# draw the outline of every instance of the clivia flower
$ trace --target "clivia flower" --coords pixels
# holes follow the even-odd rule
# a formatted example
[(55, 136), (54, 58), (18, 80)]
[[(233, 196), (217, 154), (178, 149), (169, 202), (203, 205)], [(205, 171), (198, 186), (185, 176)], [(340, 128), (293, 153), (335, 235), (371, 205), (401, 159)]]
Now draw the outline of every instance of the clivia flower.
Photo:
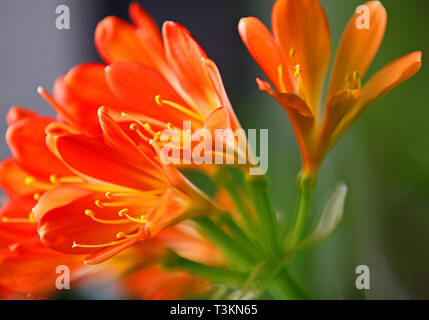
[(353, 16), (346, 27), (337, 51), (334, 63), (326, 101), (321, 101), (331, 55), (331, 42), (328, 21), (325, 13), (318, 0), (277, 0), (272, 11), (272, 33), (255, 17), (243, 18), (239, 24), (239, 32), (249, 51), (269, 79), (274, 89), (265, 81), (256, 79), (260, 90), (268, 93), (278, 101), (288, 114), (297, 138), (302, 158), (303, 175), (311, 178), (315, 176), (322, 160), (329, 149), (362, 112), (373, 102), (401, 83), (413, 76), (421, 67), (421, 51), (415, 51), (388, 64), (369, 79), (365, 84), (361, 83), (381, 43), (385, 31), (387, 16), (381, 1), (370, 1), (365, 4), (370, 10), (370, 29), (359, 29), (357, 25), (358, 13)]
[[(96, 190), (101, 184), (90, 184), (67, 168), (48, 148), (45, 143), (46, 137), (45, 128), (51, 126), (58, 128), (66, 128), (60, 123), (55, 123), (55, 119), (41, 116), (33, 112), (17, 107), (12, 107), (7, 116), (9, 127), (7, 134), (7, 140), (12, 152), (12, 157), (0, 162), (0, 185), (9, 198), (0, 210), (0, 286), (10, 290), (11, 295), (29, 294), (33, 297), (48, 297), (57, 290), (55, 286), (58, 275), (55, 268), (59, 265), (67, 265), (72, 275), (71, 282), (81, 282), (100, 274), (82, 263), (89, 251), (77, 252), (72, 251), (71, 244), (61, 247), (68, 236), (72, 236), (82, 229), (88, 234), (76, 237), (93, 236), (98, 241), (104, 237), (103, 233), (110, 231), (102, 228), (96, 229), (101, 233), (94, 235), (90, 230), (99, 224), (95, 216), (87, 217), (81, 209), (71, 213), (69, 217), (65, 216), (65, 224), (77, 230), (65, 230), (62, 223), (57, 224), (58, 231), (49, 231), (49, 226), (52, 222), (53, 212), (48, 210), (42, 224), (38, 216), (39, 209), (33, 209), (44, 198), (60, 197), (68, 192), (68, 197), (54, 199), (54, 203), (48, 203), (51, 209), (59, 211), (68, 207), (64, 203), (76, 194)], [(201, 292), (208, 285), (207, 281), (182, 272), (169, 272), (160, 270), (154, 266), (162, 260), (167, 248), (172, 248), (185, 257), (216, 265), (223, 264), (223, 257), (211, 244), (190, 226), (180, 225), (174, 228), (170, 228), (153, 239), (127, 252), (125, 258), (113, 259), (109, 265), (102, 269), (101, 275), (110, 273), (126, 273), (129, 285), (132, 293), (139, 288), (143, 293), (147, 286), (139, 280), (140, 275), (155, 274), (173, 279), (183, 285), (182, 289), (169, 292), (168, 283), (160, 282), (157, 287), (160, 294), (152, 297), (162, 298), (161, 292), (165, 292), (165, 297), (186, 298), (188, 294)], [(87, 220), (81, 225), (72, 224), (78, 222), (75, 213)], [(86, 259), (92, 263), (101, 262), (99, 255), (97, 260)], [(148, 293), (141, 296), (149, 299), (152, 295)], [(124, 213), (130, 223), (132, 216)], [(48, 238), (53, 234), (57, 240)], [(110, 197), (121, 197), (112, 193)], [(131, 274), (126, 270), (134, 270)]]
[[(226, 95), (217, 69), (184, 27), (172, 22), (166, 22), (163, 29), (164, 45), (149, 16), (134, 3), (129, 10), (137, 28), (119, 19), (108, 17), (98, 25), (95, 36), (97, 48), (110, 65), (92, 64), (79, 65), (55, 82), (53, 97), (40, 87), (39, 92), (54, 108), (59, 114), (59, 121), (46, 125), (46, 141), (51, 153), (57, 156), (71, 177), (63, 178), (48, 166), (50, 184), (39, 183), (34, 177), (27, 177), (27, 183), (42, 187), (32, 212), (42, 243), (59, 252), (70, 254), (90, 254), (85, 260), (90, 263), (102, 262), (140, 240), (152, 237), (162, 230), (183, 220), (198, 215), (206, 215), (216, 209), (209, 199), (191, 183), (173, 165), (165, 165), (159, 161), (158, 152), (162, 129), (178, 128), (182, 121), (190, 120), (192, 128), (226, 126), (234, 129), (240, 127)], [(165, 47), (165, 53), (158, 52), (152, 47), (144, 47), (148, 43), (158, 43), (160, 48)], [(128, 47), (136, 45), (139, 49)]]

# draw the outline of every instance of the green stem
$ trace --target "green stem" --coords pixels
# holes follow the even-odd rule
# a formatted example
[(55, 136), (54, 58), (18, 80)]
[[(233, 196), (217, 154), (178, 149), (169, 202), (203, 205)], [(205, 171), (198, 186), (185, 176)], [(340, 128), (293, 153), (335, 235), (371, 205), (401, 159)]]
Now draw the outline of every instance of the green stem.
[(249, 178), (249, 183), (251, 194), (252, 200), (254, 204), (262, 228), (261, 232), (271, 252), (276, 256), (281, 255), (281, 248), (280, 235), (277, 220), (271, 204), (271, 202), (267, 190), (267, 182), (265, 176), (253, 176)]
[(163, 266), (167, 269), (178, 269), (189, 272), (190, 274), (204, 278), (210, 280), (214, 282), (225, 283), (235, 283), (238, 285), (242, 285), (246, 282), (248, 275), (245, 273), (203, 264), (182, 257), (178, 255), (173, 251), (171, 251), (164, 262)]
[(243, 270), (247, 270), (254, 262), (252, 258), (246, 254), (246, 252), (241, 248), (237, 244), (229, 235), (210, 219), (207, 217), (199, 217), (193, 219), (201, 231), (204, 236), (211, 240), (214, 244), (218, 246), (221, 251), (228, 257), (230, 261), (238, 267)]
[(285, 240), (284, 247), (287, 253), (288, 252), (292, 251), (303, 235), (307, 224), (309, 208), (310, 201), (311, 195), (314, 189), (316, 182), (315, 178), (306, 176), (300, 172), (297, 180), (299, 188), (299, 192), (298, 203), (295, 212), (293, 221), (292, 226)]
[(306, 224), (307, 224), (308, 214), (309, 205), (311, 194), (300, 190), (300, 192), (297, 209), (296, 210), (292, 229), (286, 239), (285, 247), (288, 252), (292, 250), (296, 245), (301, 238), (305, 230)]
[(275, 277), (273, 281), (274, 287), (270, 289), (274, 291), (274, 292), (270, 291), (272, 294), (276, 291), (279, 292), (279, 290), (284, 297), (278, 297), (283, 299), (302, 300), (306, 300), (310, 299), (309, 295), (306, 292), (293, 278), (289, 273), (287, 269), (283, 267), (283, 270)]
[(260, 261), (265, 259), (266, 257), (263, 250), (259, 244), (259, 243), (250, 238), (240, 227), (234, 220), (229, 213), (226, 213), (222, 218), (221, 222), (227, 227), (232, 237), (243, 250), (256, 261)]

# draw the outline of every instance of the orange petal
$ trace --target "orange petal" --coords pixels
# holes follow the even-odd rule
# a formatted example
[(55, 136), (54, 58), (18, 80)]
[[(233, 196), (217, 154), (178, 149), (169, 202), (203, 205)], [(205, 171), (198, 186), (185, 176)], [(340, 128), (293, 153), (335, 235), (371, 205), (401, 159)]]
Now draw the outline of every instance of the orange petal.
[(95, 200), (101, 200), (104, 194), (98, 194), (94, 192), (83, 189), (66, 187), (61, 187), (50, 190), (43, 194), (33, 210), (35, 218), (38, 224), (38, 232), (44, 245), (56, 251), (69, 254), (84, 254), (98, 251), (103, 248), (92, 248), (72, 247), (74, 242), (83, 245), (95, 245), (109, 243), (118, 239), (116, 236), (118, 232), (123, 232), (126, 234), (135, 231), (138, 227), (136, 223), (122, 224), (106, 224), (95, 221), (85, 214), (86, 209), (92, 210), (97, 218), (108, 220), (120, 219), (117, 208), (113, 207), (98, 208), (95, 204)]
[(204, 115), (208, 114), (214, 109), (221, 106), (221, 100), (212, 82), (206, 65), (202, 59), (207, 57), (205, 53), (186, 28), (175, 22), (168, 21), (163, 24), (163, 30), (164, 44), (168, 62), (177, 76), (181, 87)]
[(162, 40), (160, 31), (156, 23), (150, 15), (142, 8), (138, 2), (132, 2), (129, 7), (129, 15), (133, 23), (140, 29), (141, 29), (153, 38), (157, 40), (162, 48)]
[(287, 113), (296, 136), (301, 153), (304, 165), (309, 166), (311, 161), (311, 156), (310, 156), (312, 145), (312, 131), (314, 127), (315, 120), (310, 109), (301, 98), (294, 94), (273, 92), (270, 85), (266, 82), (257, 78), (257, 82), (260, 90), (269, 94), (279, 102)]
[[(295, 55), (296, 63), (300, 65), (302, 72), (302, 78), (305, 94), (305, 98), (308, 105), (315, 115), (317, 115), (324, 82), (329, 63), (331, 53), (330, 34), (328, 21), (324, 11), (318, 0), (277, 0), (273, 8), (272, 15), (272, 20), (274, 36), (281, 47), (285, 56), (289, 56), (290, 49), (295, 49)], [(294, 64), (291, 60), (289, 68), (294, 68)]]
[(168, 106), (159, 106), (156, 102), (155, 97), (159, 95), (162, 99), (171, 101), (185, 106), (185, 103), (172, 87), (159, 72), (138, 62), (119, 62), (111, 65), (106, 68), (106, 75), (108, 83), (117, 96), (127, 104), (128, 110), (133, 111), (152, 118), (163, 121), (165, 123), (169, 122), (180, 127), (184, 125), (182, 121), (190, 118), (186, 114)]
[(134, 244), (139, 240), (135, 238), (133, 238), (128, 241), (115, 245), (106, 248), (98, 251), (89, 255), (85, 258), (85, 263), (88, 264), (98, 264), (104, 262), (112, 257), (117, 254), (121, 252)]
[(15, 159), (9, 158), (10, 159), (3, 160), (0, 164), (0, 185), (4, 192), (11, 196), (14, 195), (22, 195), (26, 194), (35, 193), (37, 189), (29, 185), (25, 184), (25, 179), (31, 175), (28, 172), (21, 168)]
[(97, 113), (98, 108), (103, 105), (108, 105), (116, 108), (122, 112), (125, 104), (114, 95), (107, 83), (105, 75), (105, 65), (96, 63), (84, 63), (76, 66), (69, 71), (64, 77), (57, 80), (54, 86), (54, 97), (66, 110), (66, 119), (83, 132), (93, 133), (94, 132), (99, 132), (99, 127)]
[[(95, 43), (99, 53), (103, 59), (108, 64), (120, 61), (136, 61), (141, 62), (158, 70), (165, 68), (165, 60), (164, 55), (158, 34), (153, 34), (150, 30), (136, 29), (129, 23), (117, 17), (110, 16), (105, 18), (97, 25), (95, 33)], [(135, 9), (132, 16), (135, 18)]]
[(99, 120), (103, 133), (105, 144), (114, 149), (119, 153), (131, 160), (139, 163), (143, 166), (153, 169), (161, 170), (158, 164), (157, 164), (143, 152), (139, 149), (132, 139), (123, 132), (121, 128), (110, 116), (107, 112), (105, 107), (101, 107), (98, 111)]
[(333, 139), (336, 139), (371, 103), (385, 95), (391, 90), (417, 73), (421, 66), (421, 61), (422, 51), (416, 51), (395, 60), (386, 65), (373, 76), (365, 85), (362, 90), (361, 97), (357, 104), (344, 118), (340, 123), (334, 135)]
[(348, 89), (339, 92), (333, 95), (328, 99), (326, 107), (324, 113), (324, 118), (322, 126), (318, 145), (321, 150), (321, 155), (327, 150), (323, 150), (328, 147), (326, 144), (328, 141), (331, 134), (335, 129), (338, 124), (343, 118), (346, 114), (349, 111), (353, 108), (358, 101), (361, 95), (361, 91), (357, 89), (352, 90)]
[(141, 231), (139, 239), (145, 239), (150, 238), (154, 236), (167, 227), (178, 223), (191, 216), (185, 214), (184, 212), (188, 204), (184, 200), (176, 195), (171, 189), (167, 189), (155, 204), (148, 214), (147, 217), (147, 223), (145, 227), (141, 229)]
[(0, 264), (0, 284), (15, 291), (34, 294), (46, 293), (54, 294), (58, 290), (55, 285), (59, 274), (56, 272), (59, 265), (65, 265), (69, 267), (71, 277), (71, 281), (75, 280), (78, 268), (83, 267), (82, 257), (78, 256), (73, 256), (60, 254), (43, 246), (40, 241), (30, 247), (16, 251), (12, 254), (2, 260)]
[(55, 174), (59, 176), (70, 175), (71, 173), (64, 165), (64, 164), (51, 153), (47, 147), (45, 142), (46, 136), (45, 129), (52, 121), (51, 119), (43, 117), (29, 117), (16, 122), (9, 127), (6, 135), (6, 139), (13, 155), (21, 167), (25, 169), (29, 173), (48, 180), (51, 174)]
[(88, 137), (81, 135), (70, 135), (57, 137), (56, 144), (59, 153), (64, 162), (68, 164), (71, 168), (84, 175), (98, 180), (145, 191), (164, 186), (163, 176), (160, 174), (156, 177), (143, 166), (142, 168), (137, 168), (138, 163), (132, 164), (126, 161), (126, 159), (106, 146), (102, 140)]
[(218, 93), (218, 94), (222, 101), (222, 106), (226, 108), (229, 118), (231, 122), (231, 128), (234, 130), (240, 129), (241, 126), (236, 116), (228, 97), (225, 89), (223, 83), (220, 73), (216, 65), (211, 59), (205, 58), (204, 61), (208, 69), (212, 82)]
[[(241, 38), (252, 56), (270, 80), (274, 85), (278, 91), (283, 91), (285, 88), (287, 92), (294, 92), (294, 84), (295, 80), (287, 63), (283, 56), (282, 50), (281, 49), (268, 29), (260, 20), (254, 17), (247, 17), (240, 20), (238, 28)], [(284, 89), (280, 84), (278, 68), (282, 65), (284, 72), (283, 77)]]
[(384, 35), (387, 21), (387, 14), (385, 9), (380, 1), (370, 1), (364, 4), (369, 10), (369, 29), (358, 29), (357, 25), (361, 18), (363, 13), (355, 13), (350, 20), (344, 32), (337, 51), (332, 73), (332, 77), (328, 96), (329, 95), (347, 88), (345, 86), (345, 77), (352, 75), (354, 71), (357, 71), (362, 79), (370, 65), (378, 50)]
[(28, 110), (18, 106), (14, 106), (9, 109), (6, 118), (8, 125), (10, 125), (22, 119), (32, 117), (37, 117), (38, 115), (34, 112), (30, 110)]

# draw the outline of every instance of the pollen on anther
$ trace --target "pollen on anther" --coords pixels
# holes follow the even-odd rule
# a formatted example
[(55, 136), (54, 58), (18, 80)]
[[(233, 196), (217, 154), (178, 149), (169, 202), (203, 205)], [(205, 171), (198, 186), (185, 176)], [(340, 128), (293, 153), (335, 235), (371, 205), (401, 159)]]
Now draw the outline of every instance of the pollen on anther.
[(138, 125), (135, 123), (131, 123), (129, 127), (130, 129), (130, 130), (134, 131), (138, 129)]
[(119, 232), (116, 234), (116, 238), (120, 239), (121, 238), (124, 236), (124, 232)]
[(104, 207), (101, 201), (99, 200), (95, 200), (95, 202), (94, 202), (96, 206), (100, 208), (104, 208)]
[(33, 197), (34, 199), (34, 200), (38, 201), (40, 198), (40, 193), (34, 193)]
[(123, 209), (118, 212), (118, 215), (122, 217), (123, 216), (129, 212), (130, 211), (126, 208)]
[(55, 185), (57, 183), (57, 179), (56, 175), (52, 174), (53, 175), (50, 175), (49, 179), (52, 184)]
[(28, 177), (26, 177), (25, 182), (26, 185), (30, 185), (34, 183), (35, 182), (35, 178), (30, 176)]
[(173, 128), (173, 124), (170, 122), (168, 123), (166, 124), (168, 125), (166, 125), (168, 129), (172, 129)]
[(92, 217), (96, 214), (92, 211), (93, 210), (88, 209), (85, 210), (85, 215)]
[(111, 192), (106, 192), (105, 195), (106, 198), (110, 200), (111, 198), (112, 200), (113, 196)]
[(29, 217), (30, 222), (34, 223), (35, 221), (34, 215), (33, 212), (30, 212), (28, 217)]
[(156, 103), (160, 106), (162, 106), (163, 102), (161, 96), (159, 95), (158, 94), (155, 98)]

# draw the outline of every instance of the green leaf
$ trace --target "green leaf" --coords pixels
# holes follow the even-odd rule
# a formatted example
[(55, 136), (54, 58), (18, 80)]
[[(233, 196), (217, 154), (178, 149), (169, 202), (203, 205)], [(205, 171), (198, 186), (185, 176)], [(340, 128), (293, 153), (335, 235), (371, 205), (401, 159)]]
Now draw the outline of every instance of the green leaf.
[(345, 184), (341, 183), (337, 187), (327, 202), (316, 227), (311, 233), (296, 246), (295, 250), (300, 250), (309, 248), (314, 246), (320, 243), (329, 237), (335, 230), (339, 224), (341, 220), (343, 215), (344, 203), (347, 192), (347, 188)]

